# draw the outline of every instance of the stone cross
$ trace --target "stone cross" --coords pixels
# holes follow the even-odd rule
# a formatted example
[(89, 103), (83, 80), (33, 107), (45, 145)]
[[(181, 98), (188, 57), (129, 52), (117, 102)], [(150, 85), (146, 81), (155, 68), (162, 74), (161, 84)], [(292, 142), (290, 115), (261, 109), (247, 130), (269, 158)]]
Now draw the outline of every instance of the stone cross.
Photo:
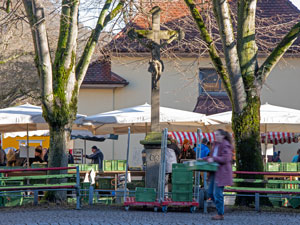
[(173, 41), (177, 39), (181, 40), (185, 34), (181, 31), (167, 30), (160, 30), (160, 12), (161, 10), (157, 5), (150, 10), (150, 12), (152, 15), (152, 30), (138, 30), (132, 29), (128, 32), (128, 36), (132, 39), (136, 39), (144, 46), (151, 50), (151, 54), (152, 58), (149, 63), (148, 71), (152, 74), (151, 99), (151, 132), (161, 132), (159, 123), (160, 119), (160, 92), (160, 86), (159, 81), (161, 76), (164, 69), (164, 65), (160, 57), (160, 49)]

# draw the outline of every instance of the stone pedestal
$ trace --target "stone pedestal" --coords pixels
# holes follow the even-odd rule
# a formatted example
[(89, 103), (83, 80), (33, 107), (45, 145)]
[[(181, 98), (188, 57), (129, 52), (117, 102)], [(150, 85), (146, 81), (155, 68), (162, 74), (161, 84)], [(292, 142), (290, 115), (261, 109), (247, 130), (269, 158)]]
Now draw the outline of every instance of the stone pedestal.
[[(151, 132), (146, 136), (145, 140), (140, 141), (140, 143), (145, 146), (144, 147), (146, 154), (146, 165), (145, 180), (145, 184), (146, 188), (156, 188), (158, 191), (159, 172), (160, 163), (161, 159), (161, 149), (162, 133), (156, 132)], [(170, 142), (167, 143), (170, 144)]]
[(160, 145), (145, 145), (146, 155), (146, 165), (145, 182), (145, 186), (148, 188), (156, 188), (157, 191), (158, 189), (159, 169), (161, 157), (161, 150)]

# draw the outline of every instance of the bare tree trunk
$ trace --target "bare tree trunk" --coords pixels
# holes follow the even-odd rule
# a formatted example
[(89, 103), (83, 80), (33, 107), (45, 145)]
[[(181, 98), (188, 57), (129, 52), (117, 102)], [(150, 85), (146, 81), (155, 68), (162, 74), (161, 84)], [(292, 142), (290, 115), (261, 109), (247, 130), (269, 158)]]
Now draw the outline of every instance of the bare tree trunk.
[[(251, 99), (247, 99), (247, 104), (242, 113), (237, 113), (233, 111), (232, 120), (232, 127), (234, 134), (236, 150), (236, 163), (238, 171), (263, 171), (263, 162), (261, 154), (260, 133), (260, 96), (256, 96)], [(254, 197), (237, 196), (236, 201), (236, 205), (245, 205), (247, 206), (254, 201)], [(241, 178), (263, 179), (262, 175), (255, 176), (255, 177), (247, 175), (240, 175), (240, 174), (236, 177)], [(247, 186), (251, 185), (256, 186), (263, 186), (260, 184), (248, 184), (238, 183), (239, 186)]]
[[(49, 167), (67, 167), (68, 163), (68, 150), (70, 147), (70, 136), (73, 122), (76, 118), (79, 89), (85, 75), (93, 53), (102, 30), (121, 10), (126, 0), (120, 0), (116, 7), (109, 12), (114, 0), (106, 0), (98, 19), (97, 26), (93, 31), (86, 45), (83, 53), (77, 65), (76, 64), (76, 50), (77, 46), (78, 20), (79, 0), (62, 0), (62, 4), (60, 20), (60, 29), (55, 58), (52, 63), (45, 23), (46, 18), (44, 8), (41, 0), (23, 0), (23, 2), (32, 31), (32, 36), (34, 44), (36, 57), (35, 61), (42, 82), (42, 93), (43, 115), (49, 125), (50, 133)], [(66, 196), (65, 193), (55, 193), (53, 194), (49, 193), (48, 198), (64, 200)], [(58, 173), (66, 173), (66, 171), (50, 171), (49, 174)]]
[[(255, 20), (257, 0), (238, 0), (237, 40), (236, 44), (234, 39), (233, 24), (232, 25), (228, 0), (213, 0), (214, 12), (217, 20), (225, 58), (226, 66), (223, 65), (222, 60), (216, 49), (202, 17), (193, 0), (185, 0), (186, 4), (189, 8), (203, 39), (207, 45), (208, 50), (212, 61), (218, 74), (221, 78), (232, 105), (232, 129), (234, 133), (237, 158), (237, 169), (240, 171), (263, 171), (263, 163), (261, 155), (260, 132), (260, 93), (265, 80), (282, 56), (298, 37), (300, 33), (300, 23), (296, 24), (286, 36), (282, 40), (262, 65), (259, 69), (258, 65), (257, 56), (258, 52), (255, 37)], [(254, 199), (239, 196), (236, 200), (237, 204), (247, 205)], [(247, 178), (244, 175), (239, 177)]]

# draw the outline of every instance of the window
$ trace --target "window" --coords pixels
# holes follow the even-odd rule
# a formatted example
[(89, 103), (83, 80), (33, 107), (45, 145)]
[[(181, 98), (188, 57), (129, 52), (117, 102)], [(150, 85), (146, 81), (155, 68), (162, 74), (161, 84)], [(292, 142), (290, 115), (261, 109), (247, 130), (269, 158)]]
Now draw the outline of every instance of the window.
[(216, 69), (210, 68), (200, 68), (199, 71), (199, 95), (211, 95), (218, 96), (216, 95), (222, 96), (227, 95), (222, 82), (215, 70)]

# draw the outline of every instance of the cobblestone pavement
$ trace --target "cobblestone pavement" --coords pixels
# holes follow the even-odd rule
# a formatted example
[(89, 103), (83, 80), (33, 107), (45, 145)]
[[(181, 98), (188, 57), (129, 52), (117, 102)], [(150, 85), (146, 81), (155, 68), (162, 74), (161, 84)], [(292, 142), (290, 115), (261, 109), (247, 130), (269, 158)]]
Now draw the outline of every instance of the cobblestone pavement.
[(88, 225), (95, 224), (108, 225), (112, 224), (121, 225), (136, 225), (140, 224), (151, 225), (158, 224), (167, 225), (186, 224), (190, 225), (195, 224), (245, 224), (249, 225), (264, 224), (286, 224), (291, 225), (300, 223), (300, 213), (296, 211), (292, 213), (265, 212), (259, 213), (252, 211), (233, 211), (225, 213), (225, 221), (213, 221), (210, 219), (215, 213), (211, 212), (207, 214), (197, 212), (192, 214), (187, 211), (183, 212), (174, 211), (166, 213), (132, 209), (127, 212), (123, 210), (125, 209), (114, 207), (96, 206), (94, 207), (85, 207), (81, 210), (77, 210), (59, 207), (59, 208), (52, 207), (48, 208), (42, 207), (18, 208), (0, 208), (0, 224), (11, 225), (44, 225), (48, 224), (57, 225)]

